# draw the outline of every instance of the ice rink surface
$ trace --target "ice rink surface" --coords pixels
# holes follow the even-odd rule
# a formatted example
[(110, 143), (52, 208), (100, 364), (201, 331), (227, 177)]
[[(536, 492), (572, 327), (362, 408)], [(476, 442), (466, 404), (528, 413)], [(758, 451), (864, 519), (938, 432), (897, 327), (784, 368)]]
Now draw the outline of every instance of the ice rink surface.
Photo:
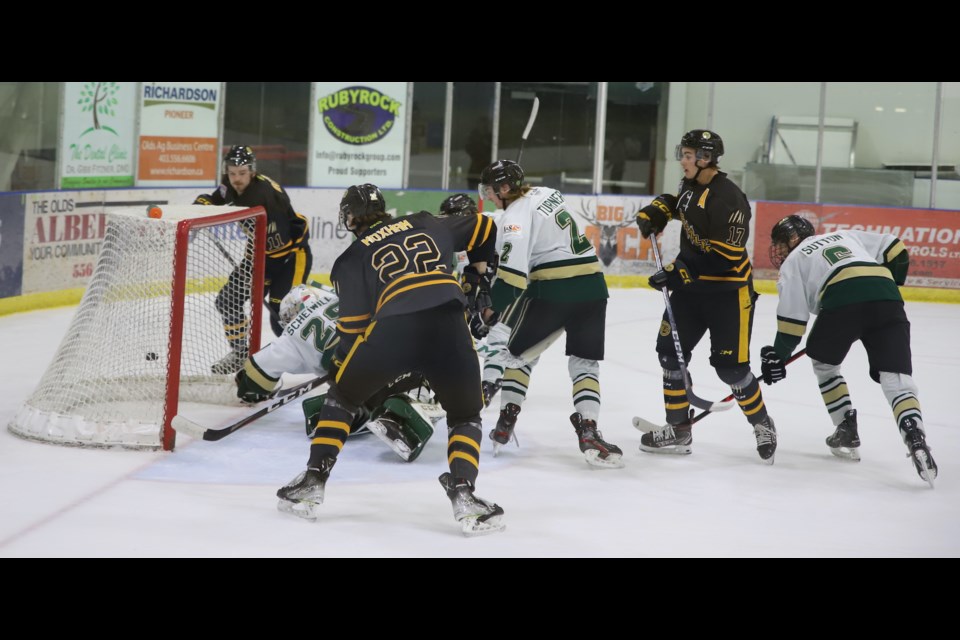
[[(321, 517), (315, 524), (277, 512), (275, 491), (305, 467), (309, 449), (299, 403), (293, 403), (218, 442), (192, 441), (181, 434), (174, 452), (80, 449), (27, 441), (12, 435), (5, 426), (42, 376), (76, 309), (63, 308), (0, 316), (0, 534), (0, 557), (960, 557), (960, 430), (951, 398), (960, 388), (960, 305), (907, 302), (907, 312), (912, 324), (914, 370), (930, 446), (941, 473), (933, 490), (917, 476), (879, 386), (868, 379), (866, 353), (856, 344), (842, 369), (859, 415), (862, 462), (856, 463), (832, 457), (823, 440), (834, 429), (823, 406), (808, 358), (789, 365), (787, 380), (762, 390), (780, 437), (774, 466), (760, 462), (751, 428), (738, 409), (709, 416), (695, 426), (692, 456), (653, 455), (637, 450), (641, 434), (630, 425), (634, 414), (659, 423), (663, 418), (662, 394), (654, 344), (663, 308), (662, 294), (648, 289), (612, 289), (607, 318), (606, 358), (601, 365), (602, 410), (599, 425), (606, 439), (624, 449), (626, 468), (615, 470), (589, 468), (580, 453), (571, 423), (571, 389), (562, 342), (551, 347), (533, 373), (528, 399), (518, 420), (519, 449), (511, 444), (495, 459), (486, 435), (497, 419), (499, 396), (484, 414), (484, 440), (477, 494), (505, 508), (506, 532), (468, 540), (460, 532), (437, 478), (447, 467), (445, 429), (440, 428), (417, 461), (405, 464), (371, 435), (349, 439), (329, 480)], [(729, 394), (707, 363), (709, 346), (705, 340), (695, 351), (690, 367), (698, 396), (716, 400)], [(751, 353), (758, 373), (760, 347), (773, 342), (777, 296), (760, 296)], [(228, 423), (248, 410), (223, 408), (205, 414), (212, 426)]]

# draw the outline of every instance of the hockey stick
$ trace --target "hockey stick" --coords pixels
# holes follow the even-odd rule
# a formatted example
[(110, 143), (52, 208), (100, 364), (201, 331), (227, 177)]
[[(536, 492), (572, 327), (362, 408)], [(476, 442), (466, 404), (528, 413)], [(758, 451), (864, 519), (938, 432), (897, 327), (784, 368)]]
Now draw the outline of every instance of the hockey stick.
[(276, 396), (277, 400), (271, 404), (225, 427), (214, 429), (206, 428), (182, 416), (178, 415), (172, 419), (171, 426), (177, 431), (198, 439), (209, 441), (217, 441), (289, 403), (317, 387), (329, 381), (331, 374), (324, 375), (282, 391)]
[[(693, 393), (692, 386), (687, 370), (672, 308), (667, 288), (663, 286), (662, 291), (676, 354), (690, 404), (698, 408), (714, 412), (730, 409), (734, 403), (729, 400), (733, 397), (716, 402), (711, 402), (700, 398)], [(663, 266), (656, 238), (652, 238), (651, 243), (658, 271), (663, 271)]]
[[(239, 266), (235, 259), (217, 237), (207, 229), (203, 227), (202, 231), (204, 231), (208, 237), (231, 265), (234, 270), (239, 269)], [(279, 315), (278, 311), (274, 310), (270, 305), (265, 303), (265, 305), (271, 317), (279, 323)]]
[(521, 141), (517, 157), (516, 163), (519, 164), (521, 159), (525, 143), (534, 124), (538, 114), (539, 106), (539, 98), (534, 95), (531, 112), (526, 125), (521, 137)]
[[(524, 145), (534, 124), (538, 114), (539, 108), (539, 98), (534, 95), (531, 112), (528, 118), (528, 121), (522, 134), (521, 141), (516, 161), (519, 165), (522, 156)], [(478, 203), (478, 208), (481, 213), (483, 212), (484, 202), (483, 198), (480, 196)]]
[(201, 231), (209, 238), (230, 264), (233, 269), (238, 269), (238, 264), (226, 248), (216, 236), (207, 228), (202, 228)]
[[(633, 426), (639, 430), (645, 432), (653, 431), (661, 429), (667, 425), (657, 425), (638, 416), (633, 417)], [(711, 413), (711, 410), (707, 409), (694, 416), (691, 420), (691, 425), (696, 423)], [(784, 364), (787, 365), (798, 359), (806, 353), (806, 349), (803, 349), (790, 357)], [(735, 396), (731, 394), (724, 398), (721, 402), (731, 401)]]

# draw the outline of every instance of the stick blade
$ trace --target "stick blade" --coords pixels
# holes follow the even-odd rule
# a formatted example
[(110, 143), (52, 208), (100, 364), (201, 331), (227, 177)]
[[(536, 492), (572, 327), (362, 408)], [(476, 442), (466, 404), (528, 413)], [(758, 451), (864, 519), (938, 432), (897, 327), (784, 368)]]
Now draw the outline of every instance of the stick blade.
[(639, 416), (634, 416), (632, 420), (633, 427), (642, 432), (649, 432), (656, 431), (663, 428), (664, 425), (656, 424), (645, 419)]
[(707, 410), (711, 412), (725, 411), (730, 409), (736, 405), (736, 401), (732, 399), (730, 400), (725, 400), (717, 401), (711, 404), (709, 404)]
[(182, 433), (197, 439), (203, 439), (207, 429), (196, 423), (186, 418), (179, 415), (177, 415), (172, 418), (171, 425), (178, 433)]
[(735, 399), (729, 397), (719, 401), (713, 402), (703, 399), (695, 395), (689, 387), (687, 393), (688, 399), (691, 405), (706, 412), (716, 412), (729, 410), (736, 404)]

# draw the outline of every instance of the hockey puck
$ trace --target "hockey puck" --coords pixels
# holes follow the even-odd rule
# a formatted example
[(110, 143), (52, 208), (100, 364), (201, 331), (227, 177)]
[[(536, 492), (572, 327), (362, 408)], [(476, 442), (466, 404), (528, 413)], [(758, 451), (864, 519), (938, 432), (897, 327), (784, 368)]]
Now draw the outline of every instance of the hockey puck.
[(155, 352), (148, 352), (146, 355), (146, 360), (149, 361), (155, 361), (159, 358)]

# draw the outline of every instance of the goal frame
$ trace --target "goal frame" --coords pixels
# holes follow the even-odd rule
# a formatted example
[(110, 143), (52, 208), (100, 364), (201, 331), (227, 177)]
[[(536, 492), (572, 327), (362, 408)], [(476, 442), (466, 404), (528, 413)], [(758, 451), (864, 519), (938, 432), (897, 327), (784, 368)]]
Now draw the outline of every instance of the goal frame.
[(181, 219), (177, 225), (176, 251), (174, 256), (171, 313), (172, 320), (168, 342), (170, 352), (167, 375), (167, 389), (161, 440), (163, 450), (172, 451), (176, 444), (176, 433), (171, 424), (173, 417), (177, 414), (179, 405), (180, 369), (182, 346), (184, 308), (185, 304), (188, 251), (182, 251), (181, 247), (189, 247), (190, 232), (242, 219), (251, 219), (255, 220), (254, 229), (253, 277), (251, 291), (251, 330), (249, 336), (249, 353), (259, 352), (265, 275), (266, 231), (267, 216), (264, 207), (256, 206), (239, 211), (198, 218)]

